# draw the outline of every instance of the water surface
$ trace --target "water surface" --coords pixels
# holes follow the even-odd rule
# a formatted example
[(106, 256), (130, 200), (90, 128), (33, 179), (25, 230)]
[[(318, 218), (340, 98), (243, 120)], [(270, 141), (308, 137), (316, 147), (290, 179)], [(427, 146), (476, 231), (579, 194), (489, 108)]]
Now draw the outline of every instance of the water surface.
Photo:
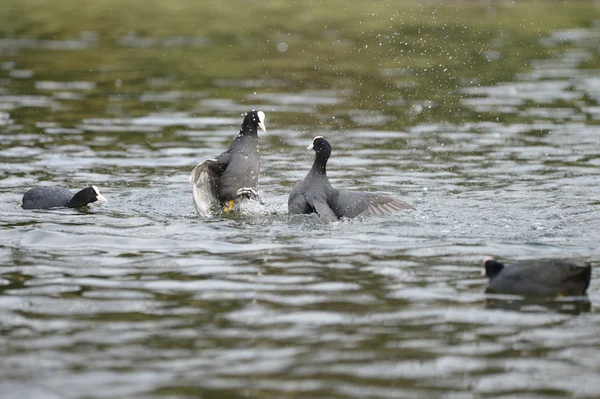
[[(466, 76), (484, 76), (489, 65), (448, 73), (444, 95), (423, 87), (423, 70), (381, 67), (354, 73), (339, 52), (327, 71), (305, 70), (305, 78), (278, 73), (231, 72), (223, 61), (223, 77), (199, 82), (179, 72), (181, 67), (160, 61), (162, 51), (178, 51), (185, 57), (239, 49), (264, 36), (256, 35), (228, 46), (206, 37), (126, 34), (106, 48), (101, 34), (86, 31), (70, 40), (8, 36), (1, 40), (0, 103), (0, 256), (1, 389), (8, 398), (210, 397), (435, 398), (506, 397), (597, 397), (600, 390), (599, 285), (595, 270), (587, 297), (533, 303), (513, 297), (484, 295), (486, 280), (480, 274), (480, 260), (487, 254), (507, 260), (544, 257), (565, 258), (581, 263), (599, 260), (600, 75), (597, 20), (583, 25), (572, 26), (540, 36), (531, 52), (545, 51), (546, 58), (533, 57), (505, 80), (501, 66), (512, 56), (501, 51), (476, 55), (497, 64), (498, 73), (490, 84)], [(195, 217), (187, 175), (200, 160), (222, 153), (239, 128), (242, 113), (252, 108), (264, 110), (268, 132), (261, 136), (262, 170), (259, 187), (262, 203), (246, 202), (235, 213), (204, 220)], [(287, 216), (287, 195), (292, 185), (307, 173), (314, 155), (305, 149), (316, 134), (324, 135), (334, 147), (328, 174), (337, 188), (388, 193), (415, 206), (415, 212), (324, 225), (316, 216)], [(35, 185), (59, 184), (75, 189), (95, 183), (110, 202), (80, 210), (65, 209), (25, 211), (19, 205), (24, 192)], [(279, 53), (312, 46), (310, 34), (276, 35)], [(319, 28), (335, 49), (356, 48), (358, 42), (343, 29)], [(95, 62), (97, 68), (81, 68)]]

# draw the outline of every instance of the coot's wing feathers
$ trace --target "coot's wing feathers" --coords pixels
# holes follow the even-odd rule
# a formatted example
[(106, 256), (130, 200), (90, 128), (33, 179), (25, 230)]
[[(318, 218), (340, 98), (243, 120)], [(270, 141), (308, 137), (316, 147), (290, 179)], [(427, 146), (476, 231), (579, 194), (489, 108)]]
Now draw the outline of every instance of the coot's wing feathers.
[(239, 195), (239, 190), (245, 188), (255, 189), (256, 187), (260, 170), (260, 158), (257, 150), (253, 149), (246, 149), (240, 147), (236, 150), (230, 150), (222, 155), (223, 158), (227, 157), (227, 164), (220, 178), (219, 185), (219, 194), (222, 201), (229, 200), (235, 200)]
[(217, 198), (217, 190), (216, 183), (221, 174), (226, 167), (228, 158), (225, 153), (214, 159), (206, 159), (196, 166), (189, 175), (189, 181), (192, 186), (194, 204), (197, 214), (203, 218), (207, 218), (211, 216), (210, 209), (213, 203)]
[(584, 268), (568, 262), (553, 260), (548, 260), (540, 259), (538, 260), (529, 260), (519, 261), (507, 266), (502, 272), (502, 274), (507, 273), (508, 276), (519, 278), (526, 278), (529, 280), (542, 281), (552, 285), (557, 285), (565, 281), (569, 281), (580, 276)]
[(73, 196), (70, 190), (62, 187), (52, 186), (40, 186), (42, 187), (37, 187), (30, 190), (23, 196), (22, 203), (22, 207), (25, 209), (48, 209), (58, 207), (66, 207)]
[(512, 291), (518, 290), (528, 294), (551, 295), (583, 295), (588, 288), (591, 276), (591, 264), (583, 267), (570, 263), (562, 261), (550, 260), (531, 260), (529, 261), (520, 261), (506, 267), (498, 276), (490, 282), (490, 286), (494, 286), (499, 289), (511, 288)]
[(489, 283), (488, 292), (498, 292), (521, 295), (555, 296), (557, 293), (556, 289), (557, 285), (557, 281), (553, 278), (549, 281), (545, 280), (541, 275), (545, 271), (537, 265), (531, 264), (519, 263), (506, 266), (502, 270), (497, 276), (491, 279)]
[(378, 194), (371, 197), (367, 209), (360, 213), (357, 217), (362, 217), (372, 215), (384, 215), (394, 213), (399, 211), (408, 210), (415, 210), (412, 206), (404, 202), (400, 201), (388, 196)]
[(314, 208), (316, 213), (320, 216), (322, 220), (328, 223), (333, 222), (339, 220), (339, 219), (333, 210), (330, 208), (325, 199), (321, 199), (316, 196), (306, 192), (305, 196), (306, 200), (311, 207)]
[(305, 197), (302, 189), (302, 185), (303, 181), (302, 181), (295, 184), (290, 193), (288, 197), (288, 214), (303, 214), (310, 213), (310, 207)]
[(328, 223), (333, 222), (339, 219), (329, 206), (325, 198), (321, 198), (316, 194), (309, 191), (305, 190), (306, 186), (305, 181), (300, 181), (292, 189), (288, 198), (288, 214), (309, 214), (315, 212), (320, 216), (322, 220)]
[(373, 215), (385, 215), (404, 210), (410, 210), (414, 209), (411, 205), (395, 199), (386, 195), (370, 193), (364, 193), (344, 190), (340, 190), (336, 203), (336, 210), (339, 215), (350, 218), (359, 217), (363, 217)]

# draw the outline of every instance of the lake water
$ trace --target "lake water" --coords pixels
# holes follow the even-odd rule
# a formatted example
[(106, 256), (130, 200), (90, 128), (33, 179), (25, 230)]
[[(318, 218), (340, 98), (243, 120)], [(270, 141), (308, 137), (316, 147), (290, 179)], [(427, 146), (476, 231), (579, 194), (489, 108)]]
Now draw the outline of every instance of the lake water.
[[(467, 79), (448, 93), (451, 118), (441, 93), (434, 99), (412, 87), (419, 77), (407, 70), (385, 68), (373, 71), (372, 94), (359, 77), (342, 74), (335, 83), (320, 75), (302, 82), (266, 73), (200, 82), (170, 72), (168, 63), (136, 69), (145, 59), (113, 64), (108, 61), (92, 71), (77, 64), (79, 54), (85, 66), (101, 54), (95, 34), (88, 32), (69, 41), (10, 37), (0, 40), (0, 222), (0, 342), (0, 388), (5, 398), (232, 397), (269, 398), (463, 398), (480, 397), (527, 398), (600, 397), (600, 281), (594, 268), (588, 296), (538, 303), (485, 295), (480, 260), (488, 254), (505, 260), (556, 257), (595, 265), (600, 257), (600, 76), (599, 59), (600, 23), (556, 31), (540, 37), (537, 44), (548, 51), (548, 57), (530, 59), (524, 70), (489, 86)], [(258, 187), (263, 203), (249, 202), (233, 213), (206, 220), (196, 218), (187, 175), (200, 160), (222, 153), (239, 129), (243, 113), (253, 108), (265, 111), (267, 132), (261, 134), (262, 169)], [(305, 149), (315, 135), (323, 135), (334, 147), (328, 173), (334, 187), (385, 193), (412, 204), (417, 211), (324, 225), (316, 216), (287, 216), (287, 196), (291, 186), (306, 175), (315, 155)], [(19, 201), (29, 188), (50, 183), (77, 189), (95, 183), (110, 202), (86, 209), (22, 210)], [(219, 49), (217, 44), (197, 38), (153, 39), (128, 35), (115, 45), (115, 52), (172, 49), (185, 53)], [(303, 39), (297, 37), (276, 45), (281, 53)], [(491, 52), (482, 55), (502, 67), (503, 55)]]

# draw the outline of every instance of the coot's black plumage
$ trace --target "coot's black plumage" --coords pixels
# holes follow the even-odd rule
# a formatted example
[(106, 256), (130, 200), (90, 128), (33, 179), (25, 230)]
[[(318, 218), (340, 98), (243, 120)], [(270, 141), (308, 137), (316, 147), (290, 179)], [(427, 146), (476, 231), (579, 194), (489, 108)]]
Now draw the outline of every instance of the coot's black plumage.
[(195, 209), (199, 216), (210, 217), (210, 209), (213, 201), (219, 201), (225, 212), (231, 210), (235, 200), (239, 198), (257, 197), (256, 189), (260, 168), (260, 160), (257, 128), (265, 131), (265, 112), (252, 110), (245, 115), (240, 131), (226, 151), (214, 159), (207, 159), (203, 161), (194, 168), (189, 177), (189, 181), (193, 187), (193, 194)]
[(485, 273), (489, 280), (488, 292), (494, 292), (527, 296), (573, 296), (585, 294), (591, 280), (591, 265), (580, 266), (572, 263), (558, 260), (522, 260), (506, 266), (492, 258), (485, 258), (483, 262)]
[(381, 215), (388, 214), (398, 211), (415, 209), (410, 205), (383, 194), (356, 192), (336, 189), (332, 187), (326, 173), (326, 166), (331, 153), (331, 146), (322, 136), (318, 136), (313, 139), (313, 143), (306, 148), (315, 150), (315, 159), (312, 167), (305, 179), (297, 183), (292, 189), (288, 198), (288, 214), (305, 214), (316, 213), (325, 221), (330, 222), (338, 220), (343, 217), (352, 218), (373, 215)]
[(62, 187), (52, 186), (42, 186), (31, 189), (24, 194), (22, 201), (22, 207), (25, 209), (47, 209), (59, 207), (67, 207), (72, 208), (84, 206), (97, 201), (102, 202), (107, 202), (107, 199), (101, 194), (96, 186), (90, 186), (81, 190), (74, 195), (70, 190)]

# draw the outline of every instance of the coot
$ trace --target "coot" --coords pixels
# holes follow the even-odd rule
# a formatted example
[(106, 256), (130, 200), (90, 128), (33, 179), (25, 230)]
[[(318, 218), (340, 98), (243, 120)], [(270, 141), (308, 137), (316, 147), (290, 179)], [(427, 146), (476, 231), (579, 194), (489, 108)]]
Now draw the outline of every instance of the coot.
[(331, 145), (321, 136), (317, 136), (307, 148), (315, 150), (315, 159), (312, 167), (305, 178), (293, 187), (288, 198), (288, 214), (305, 214), (316, 213), (326, 222), (336, 221), (343, 217), (349, 218), (362, 217), (372, 215), (384, 215), (399, 211), (415, 209), (410, 205), (386, 195), (373, 193), (366, 193), (335, 189), (331, 185), (326, 173), (326, 166), (331, 153)]
[(260, 160), (257, 127), (266, 132), (264, 112), (252, 110), (245, 115), (240, 131), (226, 151), (214, 159), (207, 159), (203, 161), (194, 168), (189, 177), (189, 181), (192, 185), (194, 203), (197, 214), (202, 217), (211, 217), (210, 209), (214, 201), (218, 201), (225, 212), (230, 211), (238, 198), (256, 198), (257, 194), (255, 190), (258, 179), (260, 167)]
[(484, 271), (489, 280), (488, 292), (494, 292), (530, 296), (569, 296), (584, 295), (589, 285), (591, 277), (591, 265), (580, 266), (572, 263), (558, 260), (522, 260), (506, 266), (490, 257), (483, 259)]
[(80, 207), (96, 201), (107, 203), (107, 199), (101, 194), (96, 186), (90, 186), (81, 190), (74, 195), (69, 189), (56, 186), (41, 186), (28, 190), (23, 197), (21, 206), (25, 209), (46, 209), (60, 207), (67, 207), (71, 208)]

